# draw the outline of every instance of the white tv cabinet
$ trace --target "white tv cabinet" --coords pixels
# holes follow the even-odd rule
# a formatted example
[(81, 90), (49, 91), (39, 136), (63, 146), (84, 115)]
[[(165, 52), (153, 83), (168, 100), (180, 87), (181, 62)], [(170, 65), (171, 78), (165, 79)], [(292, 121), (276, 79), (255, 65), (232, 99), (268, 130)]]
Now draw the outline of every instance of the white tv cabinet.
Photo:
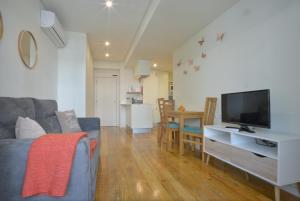
[[(207, 164), (209, 161), (209, 156), (212, 156), (262, 179), (274, 185), (275, 199), (276, 201), (280, 201), (280, 187), (286, 185), (296, 183), (300, 181), (300, 135), (286, 134), (256, 131), (256, 133), (241, 132), (236, 129), (230, 129), (220, 125), (204, 126), (204, 151), (207, 155)], [(256, 143), (255, 139), (267, 140), (275, 143), (278, 147), (267, 147)]]

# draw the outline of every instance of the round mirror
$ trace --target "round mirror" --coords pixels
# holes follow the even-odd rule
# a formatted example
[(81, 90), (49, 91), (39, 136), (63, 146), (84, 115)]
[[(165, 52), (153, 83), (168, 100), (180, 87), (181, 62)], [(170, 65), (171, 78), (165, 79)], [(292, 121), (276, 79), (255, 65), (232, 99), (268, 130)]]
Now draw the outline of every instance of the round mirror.
[(19, 35), (18, 45), (19, 49), (19, 53), (22, 60), (25, 65), (29, 68), (34, 68), (35, 64), (36, 66), (38, 54), (37, 53), (37, 46), (36, 41), (32, 33), (28, 31), (22, 31)]
[(0, 41), (2, 38), (4, 29), (3, 25), (4, 27), (3, 22), (1, 12), (0, 13)]

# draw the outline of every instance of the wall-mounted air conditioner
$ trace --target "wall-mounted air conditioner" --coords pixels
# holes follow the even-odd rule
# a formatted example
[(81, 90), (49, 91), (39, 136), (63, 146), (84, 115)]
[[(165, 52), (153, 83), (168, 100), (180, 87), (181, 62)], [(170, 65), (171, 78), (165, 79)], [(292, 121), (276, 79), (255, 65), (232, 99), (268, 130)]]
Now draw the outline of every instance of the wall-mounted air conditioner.
[(41, 27), (42, 29), (56, 46), (60, 48), (65, 47), (66, 45), (66, 41), (64, 36), (64, 32), (62, 27), (57, 18), (54, 12), (49, 11), (45, 10), (42, 10), (41, 13)]
[(137, 62), (137, 66), (135, 68), (135, 76), (139, 79), (144, 78), (149, 76), (151, 72), (150, 65), (150, 61), (146, 60), (140, 60)]

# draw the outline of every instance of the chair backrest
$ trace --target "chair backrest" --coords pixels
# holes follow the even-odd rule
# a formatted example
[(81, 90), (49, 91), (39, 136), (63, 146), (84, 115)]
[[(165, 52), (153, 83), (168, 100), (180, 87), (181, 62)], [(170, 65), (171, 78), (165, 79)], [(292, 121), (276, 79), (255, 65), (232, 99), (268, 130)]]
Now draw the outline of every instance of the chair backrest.
[(164, 98), (158, 98), (158, 104), (160, 117), (160, 121), (162, 124), (163, 118), (163, 104)]
[(217, 98), (213, 97), (207, 97), (206, 99), (204, 113), (202, 125), (202, 127), (205, 125), (213, 125), (214, 123), (215, 112), (216, 108)]
[(168, 119), (167, 113), (171, 111), (174, 111), (175, 108), (175, 104), (173, 100), (164, 100), (163, 103), (163, 116), (162, 120), (163, 119), (162, 123), (165, 124), (169, 122), (169, 117)]

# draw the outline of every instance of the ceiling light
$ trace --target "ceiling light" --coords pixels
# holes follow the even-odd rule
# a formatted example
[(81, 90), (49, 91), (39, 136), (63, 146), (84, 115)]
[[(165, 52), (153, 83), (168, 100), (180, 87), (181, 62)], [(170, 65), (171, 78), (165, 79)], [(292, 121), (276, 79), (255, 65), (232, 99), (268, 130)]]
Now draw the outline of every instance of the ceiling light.
[(109, 57), (110, 56), (108, 52), (107, 54), (106, 52), (105, 57)]
[(110, 44), (109, 40), (108, 42), (107, 40), (105, 43), (105, 46), (109, 46)]
[(158, 64), (154, 63), (153, 66), (154, 68), (158, 67)]
[(112, 0), (107, 0), (105, 4), (106, 4), (106, 7), (110, 8), (114, 5), (113, 4)]

